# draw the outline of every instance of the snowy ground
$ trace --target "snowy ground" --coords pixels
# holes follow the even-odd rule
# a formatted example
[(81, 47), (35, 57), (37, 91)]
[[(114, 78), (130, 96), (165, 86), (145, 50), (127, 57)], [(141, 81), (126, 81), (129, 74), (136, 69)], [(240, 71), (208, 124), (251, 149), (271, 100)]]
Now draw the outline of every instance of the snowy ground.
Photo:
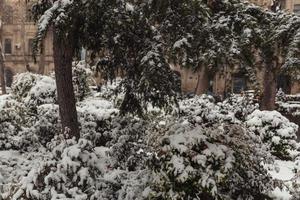
[(279, 200), (288, 200), (292, 197), (287, 188), (292, 188), (293, 185), (299, 185), (300, 183), (300, 176), (299, 171), (300, 169), (299, 162), (276, 160), (274, 165), (268, 167), (270, 167), (270, 171), (269, 172), (273, 178), (279, 180), (283, 180), (284, 184), (282, 188), (278, 187), (276, 187), (273, 193), (274, 197)]
[(5, 198), (5, 194), (3, 194), (3, 191), (9, 192), (15, 190), (15, 185), (11, 183), (18, 183), (22, 178), (22, 177), (26, 176), (31, 169), (39, 164), (39, 159), (40, 155), (36, 154), (31, 154), (30, 156), (27, 154), (21, 154), (20, 152), (16, 151), (0, 151), (0, 192)]

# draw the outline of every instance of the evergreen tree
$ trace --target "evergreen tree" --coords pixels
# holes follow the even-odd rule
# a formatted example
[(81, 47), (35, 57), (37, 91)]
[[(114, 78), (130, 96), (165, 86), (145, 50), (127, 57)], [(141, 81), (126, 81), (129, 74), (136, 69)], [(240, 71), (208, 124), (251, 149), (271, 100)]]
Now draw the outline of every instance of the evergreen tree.
[[(228, 71), (231, 73), (238, 67), (241, 72), (244, 73), (254, 88), (262, 90), (260, 99), (261, 109), (266, 110), (275, 110), (276, 84), (277, 77), (281, 72), (292, 74), (297, 77), (297, 65), (299, 65), (299, 32), (298, 17), (284, 12), (273, 13), (253, 4), (238, 0), (220, 0), (198, 1), (178, 0), (176, 1), (152, 1), (153, 18), (158, 25), (160, 30), (167, 45), (166, 50), (172, 61), (177, 62), (183, 67), (191, 67), (197, 72), (204, 73), (206, 77), (217, 72)], [(263, 75), (263, 82), (260, 87), (257, 79), (258, 71), (262, 71)], [(198, 84), (204, 84), (208, 86), (208, 83), (199, 81)], [(208, 82), (208, 78), (204, 81)]]
[(71, 135), (79, 138), (74, 94), (71, 80), (72, 78), (71, 67), (73, 58), (79, 50), (83, 47), (90, 51), (93, 57), (97, 56), (100, 52), (104, 52), (108, 56), (110, 65), (105, 68), (107, 73), (111, 75), (110, 78), (115, 78), (115, 72), (118, 67), (125, 72), (126, 77), (122, 83), (125, 93), (124, 100), (121, 107), (122, 113), (130, 111), (141, 115), (147, 108), (147, 102), (153, 103), (153, 105), (161, 107), (168, 107), (170, 101), (176, 102), (175, 96), (179, 89), (178, 85), (178, 81), (171, 70), (164, 56), (159, 32), (150, 24), (141, 11), (144, 4), (137, 3), (132, 5), (129, 1), (108, 0), (72, 1), (55, 0), (57, 1), (40, 0), (33, 6), (32, 10), (34, 17), (38, 22), (38, 31), (35, 42), (36, 52), (48, 30), (52, 27), (54, 34), (54, 55), (56, 78), (58, 90), (58, 100), (60, 107), (60, 113), (63, 127), (67, 127), (71, 129)]

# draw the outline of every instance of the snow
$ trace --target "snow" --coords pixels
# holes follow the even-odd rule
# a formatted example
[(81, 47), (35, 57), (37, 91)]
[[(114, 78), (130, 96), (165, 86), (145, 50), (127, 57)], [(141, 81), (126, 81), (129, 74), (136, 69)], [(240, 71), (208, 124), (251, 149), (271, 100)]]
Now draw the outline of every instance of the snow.
[(286, 181), (291, 180), (295, 177), (295, 172), (294, 172), (296, 167), (295, 164), (296, 163), (292, 161), (288, 161), (276, 160), (274, 164), (271, 164), (274, 166), (273, 170), (269, 171), (270, 175), (274, 178), (280, 180)]
[(281, 190), (279, 187), (276, 187), (274, 191), (272, 193), (273, 198), (275, 198), (277, 200), (290, 200), (292, 196), (286, 189)]
[(7, 99), (8, 101), (11, 97), (11, 95), (0, 95), (0, 110), (3, 109), (3, 108), (7, 102)]
[(173, 46), (174, 49), (179, 48), (180, 48), (184, 45), (189, 46), (187, 47), (191, 47), (191, 45), (188, 41), (187, 38), (182, 38), (182, 39), (175, 42)]
[(126, 3), (126, 10), (132, 12), (134, 11), (134, 6), (130, 3)]
[(96, 116), (97, 119), (106, 119), (119, 112), (118, 109), (114, 108), (113, 104), (110, 102), (109, 101), (98, 98), (90, 98), (92, 99), (87, 99), (77, 104), (77, 111), (81, 113), (88, 113)]

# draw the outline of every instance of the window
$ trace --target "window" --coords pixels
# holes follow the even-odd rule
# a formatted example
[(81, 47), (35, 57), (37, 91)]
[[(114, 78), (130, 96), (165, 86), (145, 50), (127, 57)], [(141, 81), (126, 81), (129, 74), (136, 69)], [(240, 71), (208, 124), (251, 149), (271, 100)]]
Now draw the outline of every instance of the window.
[(274, 0), (272, 1), (271, 10), (275, 12), (276, 12), (280, 10), (286, 9), (286, 1), (284, 0)]
[(10, 39), (5, 39), (4, 42), (4, 53), (7, 54), (12, 54), (12, 40)]
[(285, 75), (282, 75), (282, 74), (278, 76), (277, 79), (277, 87), (278, 91), (280, 89), (282, 89), (283, 92), (287, 94), (289, 94), (291, 90), (291, 78), (289, 76)]
[(294, 7), (294, 13), (298, 15), (300, 15), (300, 4), (295, 4)]
[(34, 40), (32, 39), (28, 39), (28, 54), (31, 55), (32, 55), (33, 49), (33, 44)]
[(246, 79), (244, 77), (238, 76), (234, 76), (232, 82), (233, 80), (233, 89), (232, 87), (233, 93), (238, 94), (245, 90), (246, 88)]

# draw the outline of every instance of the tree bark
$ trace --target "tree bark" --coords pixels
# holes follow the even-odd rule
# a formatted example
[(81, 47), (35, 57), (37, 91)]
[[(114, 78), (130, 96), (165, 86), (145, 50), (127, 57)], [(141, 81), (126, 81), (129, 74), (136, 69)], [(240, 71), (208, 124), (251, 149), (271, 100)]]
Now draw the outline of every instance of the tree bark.
[(44, 74), (45, 72), (45, 48), (44, 44), (45, 44), (43, 40), (41, 50), (39, 58), (39, 62), (38, 73), (40, 74)]
[[(5, 75), (5, 71), (4, 56), (2, 46), (2, 44), (0, 44), (0, 74), (1, 84), (1, 88), (2, 94), (6, 94), (6, 88)], [(2, 25), (0, 20), (0, 42), (2, 42)], [(3, 6), (3, 1), (1, 1), (0, 4), (0, 8), (4, 7)]]
[(209, 77), (207, 72), (206, 67), (204, 67), (202, 66), (198, 72), (197, 75), (198, 73), (198, 78), (197, 85), (195, 90), (195, 94), (199, 95), (207, 93), (207, 92), (209, 88)]
[(260, 109), (263, 110), (269, 110), (271, 111), (276, 109), (275, 101), (276, 95), (277, 81), (277, 77), (275, 72), (273, 71), (275, 70), (271, 70), (270, 67), (266, 67), (265, 72), (264, 70), (264, 75), (263, 90), (261, 96), (260, 105)]
[(73, 86), (72, 81), (72, 64), (74, 53), (73, 47), (72, 46), (73, 42), (71, 37), (67, 36), (66, 38), (62, 38), (54, 31), (53, 39), (54, 60), (54, 64), (57, 89), (59, 108), (60, 115), (63, 131), (66, 134), (68, 134), (68, 137), (75, 137), (77, 140), (80, 136), (77, 116), (75, 95)]
[(5, 71), (4, 58), (1, 46), (0, 47), (0, 74), (1, 84), (1, 88), (2, 94), (6, 94), (6, 88), (5, 75)]
[(27, 60), (26, 49), (26, 43), (25, 39), (26, 37), (25, 22), (25, 15), (23, 12), (23, 16), (21, 18), (21, 37), (22, 47), (21, 47), (22, 49), (23, 57), (25, 65), (25, 69), (30, 72), (31, 72), (31, 71), (28, 59)]

